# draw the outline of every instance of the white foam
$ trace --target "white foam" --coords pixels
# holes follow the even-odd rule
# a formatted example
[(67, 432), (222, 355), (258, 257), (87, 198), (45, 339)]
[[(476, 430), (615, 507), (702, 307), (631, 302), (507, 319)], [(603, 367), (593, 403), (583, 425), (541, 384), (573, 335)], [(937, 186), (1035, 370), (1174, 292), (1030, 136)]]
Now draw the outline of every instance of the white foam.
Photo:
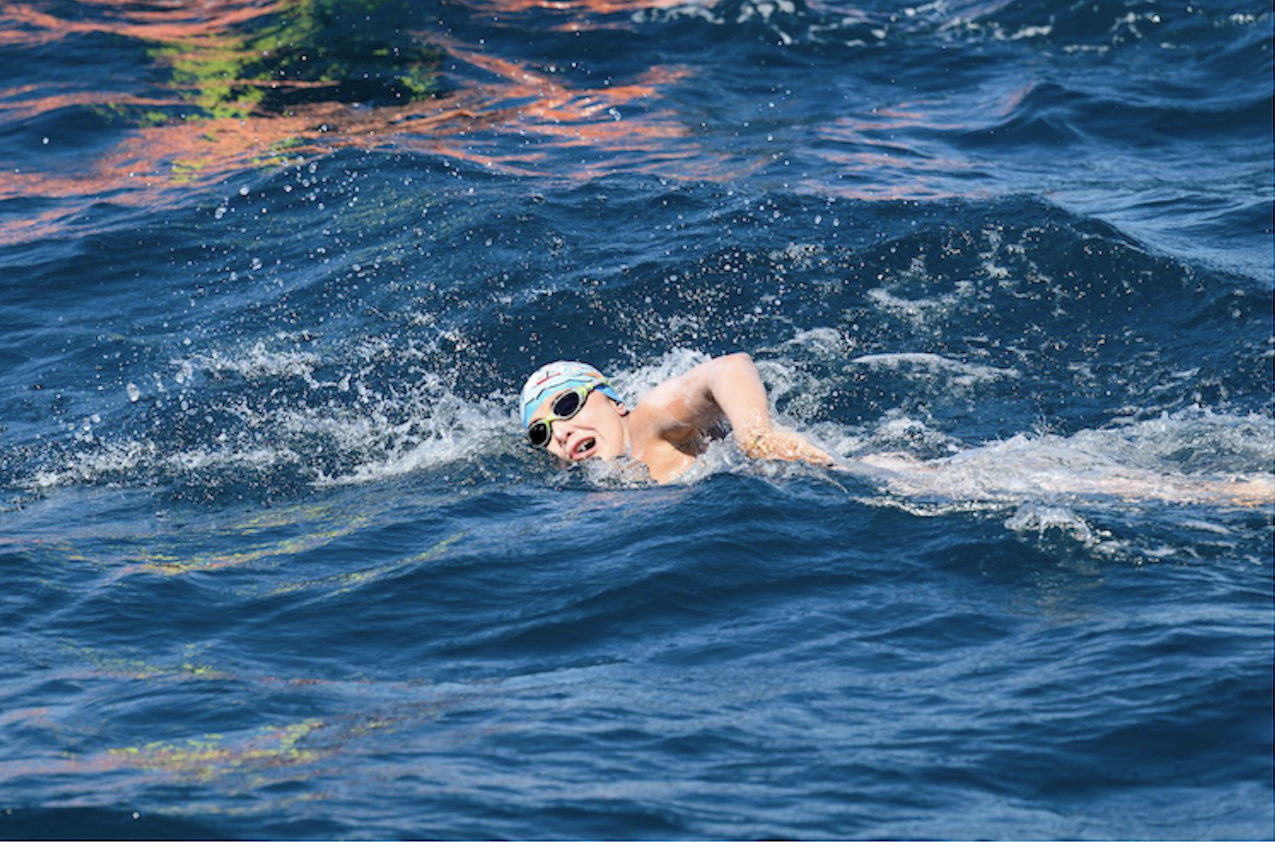
[(44, 489), (75, 484), (81, 482), (91, 482), (105, 475), (120, 474), (133, 471), (140, 465), (152, 459), (157, 451), (153, 444), (139, 441), (127, 441), (122, 443), (105, 443), (88, 452), (77, 452), (70, 455), (65, 464), (57, 468), (42, 469), (34, 472), (28, 483), (33, 489)]
[(1086, 546), (1093, 546), (1099, 543), (1099, 538), (1084, 519), (1067, 507), (1054, 505), (1024, 504), (1005, 523), (1006, 528), (1021, 532), (1033, 532), (1042, 537), (1051, 532), (1061, 533)]
[[(884, 314), (911, 322), (919, 328), (961, 306), (977, 292), (969, 281), (956, 281), (952, 292), (934, 297), (915, 299), (904, 298), (884, 287), (875, 288), (868, 291), (867, 296)], [(913, 270), (915, 274), (924, 276), (924, 265), (916, 265)]]
[(183, 378), (187, 378), (195, 371), (203, 371), (218, 377), (233, 372), (251, 381), (282, 377), (296, 377), (309, 380), (319, 363), (319, 358), (315, 353), (293, 350), (269, 350), (261, 341), (242, 353), (224, 353), (220, 351), (192, 356), (188, 359), (174, 359), (171, 364), (178, 369)]
[[(1270, 453), (1272, 433), (1272, 419), (1191, 411), (1110, 429), (1081, 431), (1070, 437), (1047, 434), (1021, 434), (1008, 439), (969, 449), (941, 459), (920, 460), (907, 453), (880, 453), (860, 455), (861, 462), (885, 472), (890, 492), (906, 497), (944, 498), (955, 501), (987, 501), (1007, 504), (1083, 499), (1252, 507), (1275, 503), (1275, 475), (1268, 469), (1272, 461), (1251, 462), (1252, 453)], [(1180, 452), (1200, 447), (1214, 447), (1214, 458), (1208, 471), (1186, 470)], [(1231, 461), (1217, 459), (1217, 444), (1230, 439)]]
[(318, 415), (309, 411), (291, 416), (284, 423), (297, 434), (317, 436), (356, 458), (358, 463), (334, 476), (321, 473), (315, 481), (321, 485), (375, 482), (415, 472), (481, 460), (512, 451), (517, 442), (517, 422), (512, 410), (512, 396), (479, 400), (462, 398), (443, 386), (436, 378), (427, 378), (418, 383), (411, 394), (388, 402), (378, 401), (369, 413), (348, 411)]
[(922, 376), (927, 377), (942, 376), (950, 379), (956, 385), (967, 386), (1007, 378), (1016, 378), (1020, 376), (1016, 369), (994, 367), (968, 363), (931, 353), (915, 352), (901, 352), (863, 355), (850, 360), (853, 364), (875, 368), (884, 368), (899, 372), (905, 376)]
[(821, 327), (799, 331), (790, 339), (776, 346), (764, 349), (767, 351), (782, 354), (790, 360), (794, 355), (827, 361), (843, 360), (853, 348), (853, 342), (837, 329), (829, 327)]
[(220, 484), (227, 473), (264, 475), (286, 469), (321, 485), (371, 482), (454, 463), (472, 462), (486, 455), (507, 451), (515, 441), (516, 422), (504, 396), (483, 400), (463, 399), (445, 387), (439, 377), (424, 376), (403, 394), (379, 395), (348, 374), (332, 385), (313, 380), (311, 363), (302, 355), (252, 352), (244, 359), (214, 354), (197, 359), (196, 365), (241, 373), (247, 378), (275, 376), (303, 377), (310, 391), (333, 388), (350, 393), (351, 398), (314, 405), (278, 399), (276, 408), (268, 400), (240, 393), (217, 407), (217, 412), (237, 419), (219, 433), (211, 428), (202, 442), (174, 449), (171, 432), (189, 426), (196, 415), (201, 425), (214, 421), (211, 413), (201, 409), (197, 384), (187, 384), (182, 393), (144, 434), (123, 439), (97, 438), (90, 447), (67, 450), (58, 457), (61, 463), (34, 471), (25, 484), (35, 489), (99, 482), (147, 483), (164, 476), (180, 476), (184, 482)]
[(418, 429), (389, 433), (384, 430), (369, 429), (363, 441), (372, 442), (389, 453), (368, 458), (342, 474), (335, 476), (320, 474), (315, 481), (318, 485), (362, 484), (381, 481), (420, 471), (438, 469), (453, 465), (469, 463), (510, 451), (516, 420), (509, 412), (502, 409), (475, 413), (466, 420), (459, 420), (448, 429), (446, 421), (436, 417), (426, 422)]
[(189, 473), (195, 473), (236, 468), (265, 471), (284, 463), (296, 464), (302, 462), (302, 456), (288, 447), (266, 447), (244, 448), (224, 447), (220, 448), (195, 448), (170, 455), (162, 460), (161, 464), (171, 470)]

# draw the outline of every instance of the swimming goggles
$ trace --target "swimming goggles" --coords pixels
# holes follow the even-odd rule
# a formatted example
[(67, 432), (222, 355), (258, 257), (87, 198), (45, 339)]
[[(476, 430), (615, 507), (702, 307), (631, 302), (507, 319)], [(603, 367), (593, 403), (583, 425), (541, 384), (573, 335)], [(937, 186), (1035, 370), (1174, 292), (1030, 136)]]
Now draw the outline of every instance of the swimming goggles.
[(583, 408), (590, 393), (596, 389), (609, 385), (605, 380), (591, 385), (576, 387), (563, 392), (555, 397), (551, 405), (551, 415), (535, 421), (528, 426), (526, 431), (528, 439), (533, 446), (540, 448), (547, 447), (552, 437), (551, 427), (554, 421), (571, 419)]

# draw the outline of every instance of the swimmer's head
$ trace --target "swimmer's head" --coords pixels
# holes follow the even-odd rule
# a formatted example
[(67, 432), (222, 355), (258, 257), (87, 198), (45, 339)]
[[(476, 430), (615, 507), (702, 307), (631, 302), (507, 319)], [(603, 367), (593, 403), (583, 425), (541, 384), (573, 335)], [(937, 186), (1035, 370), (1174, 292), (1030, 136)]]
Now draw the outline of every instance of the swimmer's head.
[(521, 419), (524, 430), (531, 423), (532, 417), (545, 402), (564, 390), (583, 387), (593, 389), (605, 395), (617, 404), (621, 404), (622, 400), (598, 370), (583, 363), (571, 361), (559, 361), (543, 366), (529, 377), (521, 392)]
[(625, 421), (626, 410), (616, 392), (596, 369), (583, 363), (560, 361), (542, 368), (528, 379), (521, 396), (523, 425), (529, 442), (565, 462), (575, 462), (587, 459), (614, 459), (628, 451), (628, 436)]

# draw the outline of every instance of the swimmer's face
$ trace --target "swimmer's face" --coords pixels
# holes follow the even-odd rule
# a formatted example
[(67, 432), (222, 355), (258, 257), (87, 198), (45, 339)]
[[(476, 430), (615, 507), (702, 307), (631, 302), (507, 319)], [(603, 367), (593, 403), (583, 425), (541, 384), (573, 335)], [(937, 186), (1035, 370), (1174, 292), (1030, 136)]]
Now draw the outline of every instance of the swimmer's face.
[[(590, 392), (580, 410), (572, 418), (557, 419), (552, 422), (547, 450), (560, 459), (572, 463), (590, 459), (612, 459), (624, 454), (626, 442), (622, 408), (597, 390)], [(532, 422), (553, 416), (552, 407), (559, 395), (555, 394), (550, 400), (545, 401), (531, 418)]]

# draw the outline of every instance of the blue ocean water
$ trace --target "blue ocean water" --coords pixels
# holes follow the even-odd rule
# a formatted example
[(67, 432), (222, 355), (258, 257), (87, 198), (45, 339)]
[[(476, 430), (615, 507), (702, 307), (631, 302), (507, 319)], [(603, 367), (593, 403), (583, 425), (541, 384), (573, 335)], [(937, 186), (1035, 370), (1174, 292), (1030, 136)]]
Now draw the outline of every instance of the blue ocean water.
[[(32, 0), (4, 5), (0, 32), (0, 836), (82, 838), (1272, 838), (1272, 276), (1272, 10), (1251, 2), (941, 0), (918, 5), (770, 0), (232, 0)], [(523, 377), (553, 358), (587, 358), (633, 398), (714, 354), (751, 352), (781, 420), (837, 454), (839, 470), (754, 462), (719, 441), (681, 482), (656, 487), (608, 464), (561, 472), (522, 443), (514, 406)]]

